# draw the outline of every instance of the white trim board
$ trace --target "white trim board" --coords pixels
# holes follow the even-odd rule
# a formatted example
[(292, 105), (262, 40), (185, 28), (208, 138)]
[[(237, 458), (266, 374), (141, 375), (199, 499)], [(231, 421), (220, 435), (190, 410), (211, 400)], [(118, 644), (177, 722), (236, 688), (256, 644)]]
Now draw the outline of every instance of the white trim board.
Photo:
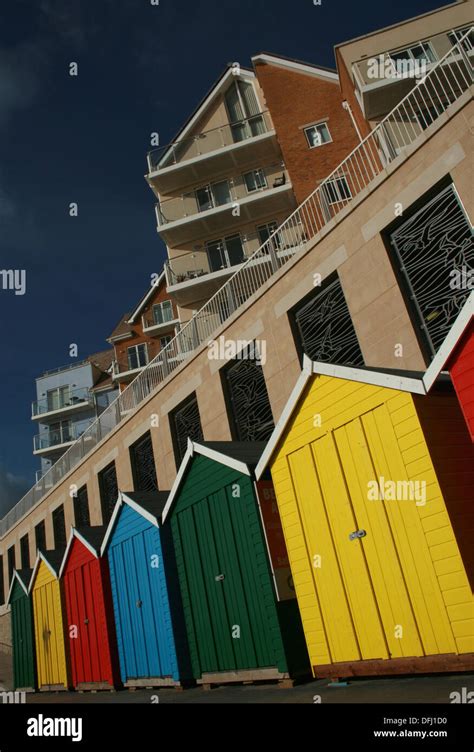
[[(19, 575), (17, 570), (14, 569), (11, 581), (7, 598), (5, 602), (5, 606), (9, 606), (12, 593), (15, 582), (17, 579), (21, 587), (25, 593), (25, 595), (28, 595), (28, 589), (29, 583), (25, 588), (25, 584), (22, 579)], [(31, 577), (30, 580), (31, 582)]]
[(31, 579), (29, 585), (28, 590), (28, 594), (32, 592), (37, 573), (40, 565), (40, 562), (43, 561), (53, 575), (55, 579), (59, 579), (58, 572), (56, 572), (54, 568), (47, 559), (47, 555), (38, 550), (36, 559)]
[(127, 324), (131, 324), (135, 323), (135, 320), (154, 292), (158, 290), (162, 283), (165, 277), (165, 270), (163, 269), (155, 283), (151, 285), (149, 290), (145, 294), (140, 301), (138, 305), (130, 317), (126, 322)]
[(339, 83), (339, 77), (337, 73), (320, 68), (312, 65), (294, 61), (287, 58), (283, 58), (265, 53), (264, 53), (251, 57), (252, 64), (260, 63), (273, 65), (292, 70), (297, 72), (311, 75), (318, 78), (326, 78), (335, 83)]
[(225, 454), (204, 446), (198, 442), (194, 442), (188, 438), (188, 443), (187, 450), (181, 463), (166, 504), (163, 511), (162, 520), (163, 525), (171, 509), (185, 476), (188, 466), (191, 462), (195, 454), (199, 454), (219, 463), (236, 470), (241, 473), (250, 476), (251, 474), (249, 467), (243, 462), (234, 459)]
[(441, 347), (436, 354), (433, 360), (423, 376), (423, 382), (427, 391), (429, 391), (459, 342), (474, 316), (474, 290), (469, 296), (467, 300), (450, 330)]
[(303, 362), (303, 369), (287, 402), (256, 468), (255, 474), (258, 481), (261, 477), (273, 454), (289, 422), (309, 380), (313, 374), (322, 375), (338, 378), (419, 394), (425, 394), (426, 392), (422, 379), (401, 376), (380, 371), (373, 371), (312, 361), (305, 355)]
[(135, 512), (144, 518), (153, 525), (159, 528), (160, 526), (159, 521), (156, 516), (147, 511), (144, 507), (129, 497), (125, 492), (119, 491), (119, 495), (106, 531), (100, 550), (100, 556), (104, 556), (107, 549), (118, 519), (121, 510), (124, 505), (131, 507)]
[(72, 526), (71, 529), (69, 538), (65, 552), (61, 564), (59, 571), (58, 577), (61, 578), (63, 574), (72, 546), (74, 539), (77, 538), (92, 554), (95, 558), (99, 558), (99, 553), (85, 537), (78, 531), (76, 527)]

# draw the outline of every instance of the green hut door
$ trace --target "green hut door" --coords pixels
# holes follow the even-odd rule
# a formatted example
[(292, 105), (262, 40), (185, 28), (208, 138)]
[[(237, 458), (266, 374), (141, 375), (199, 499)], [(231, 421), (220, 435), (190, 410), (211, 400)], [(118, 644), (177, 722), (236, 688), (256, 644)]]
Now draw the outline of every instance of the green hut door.
[(13, 590), (11, 599), (12, 611), (12, 631), (13, 653), (14, 684), (15, 689), (24, 688), (34, 688), (35, 684), (33, 621), (31, 599), (25, 594), (20, 585), (16, 583)]
[[(274, 594), (265, 546), (252, 485), (250, 479), (232, 471), (241, 493), (239, 498), (233, 496), (234, 483), (214, 491), (201, 500), (186, 504), (186, 492), (180, 499), (172, 519), (173, 534), (176, 546), (179, 571), (195, 677), (208, 673), (276, 667), (282, 672), (287, 671)], [(199, 457), (200, 464), (209, 460)]]

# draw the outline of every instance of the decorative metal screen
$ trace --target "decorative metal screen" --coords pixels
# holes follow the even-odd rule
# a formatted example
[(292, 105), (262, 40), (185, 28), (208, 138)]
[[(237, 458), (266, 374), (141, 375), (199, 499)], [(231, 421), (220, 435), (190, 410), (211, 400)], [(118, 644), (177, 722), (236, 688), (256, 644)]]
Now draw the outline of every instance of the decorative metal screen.
[(329, 362), (333, 364), (363, 365), (364, 361), (339, 279), (335, 279), (333, 282), (319, 289), (310, 300), (294, 311), (295, 319), (304, 353), (314, 361)]
[(74, 507), (75, 523), (76, 527), (86, 526), (90, 526), (90, 519), (88, 499), (87, 486), (84, 486), (78, 490), (77, 495), (74, 499)]
[(198, 405), (195, 395), (193, 398), (186, 401), (186, 403), (176, 409), (171, 416), (171, 423), (175, 448), (175, 455), (177, 466), (181, 463), (187, 448), (187, 443), (188, 437), (192, 440), (199, 441), (203, 440), (203, 435)]
[(45, 523), (43, 520), (35, 526), (35, 540), (36, 548), (44, 552), (46, 549)]
[(151, 435), (148, 433), (134, 444), (130, 449), (131, 461), (134, 485), (134, 490), (139, 491), (154, 491), (158, 490), (158, 486), (154, 456)]
[(470, 278), (474, 273), (474, 244), (472, 228), (454, 188), (451, 184), (427, 203), (390, 235), (390, 242), (395, 251), (400, 268), (406, 282), (414, 308), (433, 354), (439, 349), (471, 291)]
[(28, 533), (20, 539), (21, 568), (30, 568), (29, 538)]
[(61, 504), (61, 506), (54, 510), (52, 514), (53, 527), (54, 535), (54, 545), (56, 549), (66, 547), (66, 532), (65, 523), (64, 508)]
[(258, 358), (258, 353), (252, 345), (240, 354), (240, 358), (225, 368), (223, 373), (228, 397), (231, 421), (233, 425), (236, 440), (245, 441), (264, 441), (268, 439), (274, 429), (274, 423), (269, 399), (262, 368)]
[(99, 484), (103, 522), (105, 525), (109, 521), (116, 503), (118, 495), (118, 488), (115, 463), (112, 463), (99, 473)]

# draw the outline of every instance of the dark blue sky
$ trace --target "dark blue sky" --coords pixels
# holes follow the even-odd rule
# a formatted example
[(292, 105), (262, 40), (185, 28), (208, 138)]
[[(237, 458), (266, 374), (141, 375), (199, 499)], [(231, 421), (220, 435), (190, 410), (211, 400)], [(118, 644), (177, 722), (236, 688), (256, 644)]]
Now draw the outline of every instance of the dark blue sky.
[[(441, 6), (433, 0), (400, 0), (395, 4), (361, 0), (322, 0), (322, 6), (314, 6), (313, 0), (161, 0), (157, 8), (148, 0), (16, 0), (2, 3), (0, 14), (0, 269), (27, 269), (27, 293), (21, 297), (0, 288), (0, 320), (3, 328), (0, 367), (0, 514), (32, 484), (38, 461), (32, 456), (32, 438), (35, 428), (30, 419), (35, 377), (44, 370), (67, 363), (69, 343), (79, 345), (79, 358), (108, 346), (105, 340), (121, 315), (136, 303), (166, 255), (156, 232), (153, 196), (143, 178), (151, 131), (158, 131), (162, 145), (170, 139), (230, 61), (249, 66), (251, 56), (263, 50), (334, 67), (333, 44)], [(67, 210), (71, 201), (79, 204), (79, 217), (70, 219)], [(78, 77), (67, 74), (71, 60), (79, 64)]]

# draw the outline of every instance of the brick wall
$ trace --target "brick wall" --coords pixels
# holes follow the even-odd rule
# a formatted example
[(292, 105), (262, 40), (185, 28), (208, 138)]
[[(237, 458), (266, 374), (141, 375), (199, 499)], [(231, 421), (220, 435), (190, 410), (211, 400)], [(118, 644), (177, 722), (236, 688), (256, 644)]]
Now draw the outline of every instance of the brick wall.
[[(276, 129), (277, 136), (294, 189), (298, 204), (317, 187), (318, 183), (329, 175), (332, 171), (357, 144), (359, 140), (349, 115), (342, 107), (343, 100), (337, 80), (330, 80), (283, 68), (276, 65), (255, 62), (256, 74), (264, 93), (266, 106), (269, 110)], [(310, 149), (302, 126), (326, 119), (333, 141)]]

